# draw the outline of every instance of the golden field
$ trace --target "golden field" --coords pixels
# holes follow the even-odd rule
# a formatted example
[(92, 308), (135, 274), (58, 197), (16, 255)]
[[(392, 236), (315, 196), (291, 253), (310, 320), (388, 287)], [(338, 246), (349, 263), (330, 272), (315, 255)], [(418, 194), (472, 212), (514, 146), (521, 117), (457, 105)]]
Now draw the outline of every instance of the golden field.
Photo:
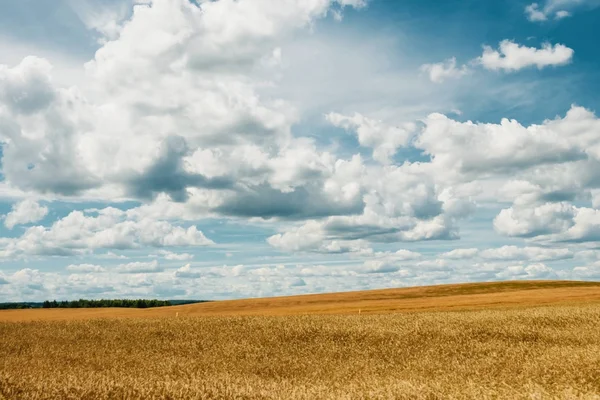
[(0, 398), (15, 399), (389, 399), (501, 398), (514, 399), (600, 399), (600, 284), (567, 282), (515, 282), (490, 284), (458, 285), (238, 301), (240, 315), (234, 315), (235, 302), (219, 302), (146, 310), (32, 310), (0, 312)]

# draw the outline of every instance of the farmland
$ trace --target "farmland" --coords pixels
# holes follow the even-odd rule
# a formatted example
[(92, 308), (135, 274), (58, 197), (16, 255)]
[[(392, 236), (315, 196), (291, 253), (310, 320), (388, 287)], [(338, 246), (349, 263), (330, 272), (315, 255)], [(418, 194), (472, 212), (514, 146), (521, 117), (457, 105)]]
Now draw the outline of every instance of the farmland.
[(110, 309), (26, 310), (2, 311), (0, 317), (0, 398), (35, 399), (187, 398), (204, 399), (235, 398), (243, 399), (414, 398), (600, 398), (600, 284), (572, 282), (515, 282), (507, 283), (458, 285), (206, 303), (147, 310)]

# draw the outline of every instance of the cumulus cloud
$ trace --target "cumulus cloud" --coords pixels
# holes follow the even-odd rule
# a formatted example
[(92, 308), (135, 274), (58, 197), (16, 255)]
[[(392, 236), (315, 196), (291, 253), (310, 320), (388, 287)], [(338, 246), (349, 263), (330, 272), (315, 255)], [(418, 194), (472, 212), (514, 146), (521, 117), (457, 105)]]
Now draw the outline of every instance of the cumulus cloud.
[(116, 269), (117, 272), (125, 274), (148, 273), (157, 273), (165, 270), (160, 266), (156, 260), (149, 262), (133, 262), (124, 264), (120, 264)]
[(186, 278), (190, 279), (199, 278), (203, 275), (199, 272), (193, 271), (191, 268), (191, 264), (188, 263), (175, 271), (175, 276), (178, 278)]
[[(457, 172), (467, 177), (483, 178), (492, 173), (507, 179), (505, 174), (516, 172), (526, 173), (533, 167), (552, 165), (565, 167), (575, 162), (598, 158), (600, 139), (595, 133), (600, 126), (600, 120), (590, 111), (574, 105), (564, 117), (545, 121), (541, 124), (535, 124), (524, 126), (515, 120), (504, 119), (498, 124), (489, 123), (459, 122), (439, 113), (430, 114), (424, 121), (425, 127), (415, 140), (415, 146), (427, 152), (432, 158), (432, 164), (439, 173), (447, 176)], [(589, 172), (584, 172), (580, 179), (592, 179)], [(537, 176), (531, 175), (526, 177), (533, 180)], [(540, 170), (539, 179), (544, 171)], [(471, 151), (475, 147), (479, 151)]]
[(488, 261), (510, 261), (514, 260), (523, 261), (551, 261), (571, 259), (575, 257), (575, 254), (566, 248), (528, 247), (520, 247), (512, 245), (506, 245), (501, 247), (484, 249), (471, 248), (465, 249), (455, 249), (449, 252), (444, 253), (439, 256), (443, 259), (462, 260), (468, 260), (476, 258)]
[(501, 246), (503, 247), (492, 249), (488, 249), (481, 251), (480, 255), (483, 259), (490, 260), (515, 260), (538, 261), (548, 261), (570, 259), (574, 257), (574, 255), (569, 249), (563, 248), (522, 247), (522, 248), (515, 246)]
[(22, 190), (67, 195), (74, 195), (99, 185), (100, 181), (86, 168), (86, 163), (77, 150), (79, 135), (82, 127), (78, 125), (78, 120), (85, 117), (86, 111), (79, 92), (75, 89), (58, 89), (53, 86), (51, 78), (51, 65), (45, 60), (30, 55), (12, 69), (0, 64), (0, 129), (0, 137), (5, 143), (3, 147), (3, 172), (7, 181)]
[(169, 251), (165, 250), (161, 250), (157, 253), (167, 260), (176, 260), (181, 261), (190, 260), (194, 258), (194, 255), (189, 253), (176, 253)]
[(598, 261), (582, 266), (578, 266), (572, 269), (572, 277), (576, 279), (589, 280), (596, 280), (600, 279), (600, 262)]
[(41, 206), (35, 201), (30, 199), (26, 199), (12, 205), (12, 211), (5, 216), (4, 225), (10, 229), (17, 225), (37, 222), (44, 218), (48, 213), (48, 208), (45, 206)]
[(539, 206), (520, 208), (511, 208), (502, 210), (494, 220), (494, 226), (498, 232), (510, 236), (530, 237), (540, 241), (583, 243), (600, 241), (600, 210), (586, 207), (578, 207), (564, 203), (547, 203)]
[(396, 272), (400, 270), (400, 266), (399, 266), (394, 263), (388, 261), (380, 260), (369, 260), (364, 263), (367, 273), (379, 273), (383, 274)]
[[(330, 125), (349, 131), (373, 156), (365, 157), (325, 144), (315, 131), (302, 134), (304, 115), (292, 104), (263, 88), (276, 86), (287, 60), (286, 40), (332, 12), (340, 14), (343, 7), (362, 8), (365, 0), (276, 1), (260, 0), (218, 1), (154, 0), (151, 7), (138, 1), (129, 10), (78, 9), (83, 22), (102, 36), (100, 48), (85, 66), (85, 86), (57, 85), (50, 62), (31, 56), (14, 66), (0, 66), (0, 128), (3, 186), (19, 192), (22, 197), (44, 198), (44, 207), (30, 200), (16, 204), (3, 223), (8, 227), (40, 221), (52, 200), (115, 202), (130, 200), (142, 203), (124, 211), (113, 208), (72, 212), (48, 226), (32, 226), (19, 236), (0, 239), (0, 257), (7, 259), (82, 255), (121, 258), (112, 251), (137, 249), (126, 253), (132, 260), (113, 269), (124, 274), (112, 280), (96, 264), (70, 264), (68, 281), (30, 270), (4, 276), (13, 295), (21, 289), (62, 293), (61, 284), (80, 294), (85, 290), (150, 293), (153, 286), (165, 293), (194, 294), (193, 287), (184, 279), (201, 277), (189, 263), (174, 271), (164, 271), (157, 261), (135, 260), (135, 253), (153, 254), (166, 260), (190, 262), (197, 248), (214, 244), (195, 224), (206, 217), (258, 222), (273, 230), (266, 242), (273, 248), (307, 258), (335, 254), (352, 262), (344, 267), (273, 265), (202, 268), (202, 278), (237, 280), (222, 293), (272, 294), (292, 287), (299, 291), (321, 290), (319, 280), (343, 275), (356, 285), (397, 285), (447, 282), (459, 275), (471, 280), (555, 276), (541, 262), (572, 259), (571, 251), (553, 246), (599, 241), (597, 206), (600, 202), (600, 122), (592, 111), (574, 105), (564, 116), (529, 125), (508, 118), (495, 123), (461, 121), (436, 112), (415, 123), (396, 123), (403, 119), (379, 117), (391, 111), (344, 107), (317, 109)], [(507, 71), (566, 64), (573, 59), (573, 50), (561, 44), (530, 47), (504, 40), (497, 50), (486, 47), (482, 56), (468, 66), (458, 66), (455, 58), (421, 67), (433, 82), (457, 79), (475, 67)], [(461, 222), (491, 203), (499, 211), (492, 225), (502, 235), (530, 240), (543, 247), (460, 248), (431, 257), (406, 250), (387, 252), (373, 250), (391, 243), (459, 239)], [(563, 18), (572, 10), (563, 3), (547, 13), (547, 18)], [(419, 161), (397, 162), (398, 151), (419, 154)], [(550, 1), (532, 9), (543, 14)], [(520, 265), (506, 267), (508, 260)], [(27, 278), (34, 287), (27, 289)]]
[(574, 53), (573, 49), (561, 44), (556, 44), (544, 43), (541, 48), (528, 47), (509, 40), (503, 40), (499, 46), (499, 50), (495, 50), (488, 46), (484, 46), (483, 54), (476, 61), (482, 65), (485, 69), (494, 70), (517, 71), (521, 69), (534, 66), (540, 69), (550, 66), (560, 66), (570, 63)]
[[(381, 274), (399, 272), (402, 268), (406, 268), (406, 262), (417, 260), (423, 256), (420, 253), (402, 249), (395, 252), (379, 252), (374, 254), (374, 255), (364, 262), (364, 270), (368, 273), (374, 273)], [(418, 266), (421, 264), (417, 263), (415, 264)]]
[(97, 216), (89, 215), (80, 211), (73, 211), (65, 217), (54, 222), (50, 227), (34, 226), (27, 229), (21, 237), (0, 239), (0, 256), (4, 258), (32, 255), (70, 255), (96, 249), (126, 249), (137, 248), (141, 246), (159, 247), (182, 246), (206, 246), (214, 243), (194, 226), (186, 228), (173, 225), (166, 221), (159, 221), (146, 218), (137, 220), (127, 218), (125, 212), (111, 207), (97, 211)]
[(70, 272), (77, 273), (93, 273), (106, 272), (105, 268), (101, 266), (92, 264), (71, 264), (66, 267), (66, 270)]
[(333, 126), (339, 127), (356, 132), (357, 137), (360, 145), (366, 147), (373, 149), (373, 158), (378, 161), (385, 164), (390, 164), (390, 159), (396, 152), (398, 148), (407, 146), (416, 128), (414, 124), (408, 123), (401, 126), (389, 126), (381, 121), (368, 118), (356, 112), (353, 116), (347, 116), (337, 113), (327, 113), (325, 117)]
[(469, 259), (474, 257), (479, 254), (479, 250), (476, 248), (469, 248), (467, 249), (455, 249), (451, 251), (441, 254), (442, 259), (443, 258), (454, 259), (458, 260), (459, 259)]
[(555, 241), (572, 242), (578, 243), (583, 242), (596, 242), (600, 241), (600, 210), (583, 207), (573, 207), (574, 214), (567, 229), (550, 236), (550, 239)]
[(572, 205), (565, 203), (548, 203), (532, 208), (527, 207), (523, 208), (515, 207), (504, 209), (498, 214), (494, 220), (494, 227), (497, 232), (508, 236), (527, 237), (531, 237), (556, 233), (563, 232), (573, 226), (573, 220), (576, 210)]
[(510, 266), (495, 274), (497, 279), (515, 280), (522, 279), (557, 279), (558, 277), (557, 273), (550, 267), (542, 263), (537, 263), (535, 264)]
[(466, 64), (459, 68), (457, 68), (456, 63), (456, 59), (457, 58), (453, 57), (448, 59), (443, 62), (431, 64), (425, 64), (420, 67), (420, 71), (427, 73), (430, 80), (435, 83), (441, 83), (448, 79), (456, 79), (468, 74), (470, 72)]
[(591, 0), (545, 0), (543, 4), (537, 3), (531, 3), (525, 7), (525, 13), (529, 21), (534, 22), (543, 22), (551, 19), (558, 20), (572, 16), (572, 10), (576, 10), (578, 8), (586, 6), (592, 8), (598, 6), (598, 2)]
[[(367, 4), (363, 1), (333, 1), (305, 2), (290, 0), (273, 3), (261, 0), (203, 2), (199, 4), (185, 0), (155, 0), (151, 7), (136, 5), (131, 16), (116, 25), (97, 23), (102, 10), (78, 1), (76, 9), (90, 27), (105, 33), (109, 38), (85, 67), (89, 87), (85, 92), (75, 87), (64, 89), (53, 84), (50, 64), (41, 58), (29, 57), (16, 67), (0, 67), (0, 104), (0, 120), (4, 140), (3, 171), (7, 182), (23, 190), (71, 196), (94, 190), (108, 197), (133, 197), (146, 201), (165, 193), (177, 202), (186, 202), (195, 188), (195, 196), (212, 196), (212, 208), (223, 214), (242, 216), (314, 216), (332, 213), (335, 208), (350, 213), (361, 206), (359, 198), (347, 205), (332, 203), (323, 190), (323, 182), (332, 172), (335, 159), (306, 146), (305, 156), (314, 160), (312, 164), (298, 163), (292, 168), (279, 168), (295, 157), (298, 143), (292, 143), (291, 125), (298, 119), (294, 108), (281, 99), (261, 100), (255, 88), (264, 83), (252, 75), (267, 54), (274, 54), (278, 43), (294, 30), (309, 26), (313, 21), (326, 15), (332, 6), (361, 8)], [(255, 204), (279, 195), (278, 204), (293, 204), (289, 208), (263, 210)], [(321, 181), (304, 185), (315, 176), (321, 176)], [(133, 68), (139, 71), (134, 75), (128, 73)]]

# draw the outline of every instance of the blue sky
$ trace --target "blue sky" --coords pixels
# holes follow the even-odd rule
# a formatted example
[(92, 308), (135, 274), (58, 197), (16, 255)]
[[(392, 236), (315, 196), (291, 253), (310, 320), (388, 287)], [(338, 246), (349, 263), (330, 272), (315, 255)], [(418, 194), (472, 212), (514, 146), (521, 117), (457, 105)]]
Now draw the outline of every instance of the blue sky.
[(0, 301), (121, 297), (217, 299), (294, 294), (486, 280), (527, 279), (600, 279), (600, 122), (596, 115), (600, 107), (599, 2), (595, 0), (496, 1), (282, 0), (197, 1), (181, 0), (24, 0), (3, 2), (0, 14), (0, 215)]

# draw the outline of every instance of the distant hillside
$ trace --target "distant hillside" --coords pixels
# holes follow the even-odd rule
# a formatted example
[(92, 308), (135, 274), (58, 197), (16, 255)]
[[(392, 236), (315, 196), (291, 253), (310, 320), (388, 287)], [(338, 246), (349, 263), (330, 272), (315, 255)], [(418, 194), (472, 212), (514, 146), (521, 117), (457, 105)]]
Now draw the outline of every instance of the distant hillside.
[(600, 303), (600, 282), (564, 281), (510, 281), (500, 282), (457, 284), (351, 292), (236, 300), (206, 302), (145, 309), (111, 308), (89, 309), (52, 309), (8, 310), (0, 312), (0, 320), (54, 320), (114, 317), (120, 318), (139, 317), (231, 316), (327, 314), (374, 314), (408, 312), (474, 310), (542, 306), (548, 305)]

